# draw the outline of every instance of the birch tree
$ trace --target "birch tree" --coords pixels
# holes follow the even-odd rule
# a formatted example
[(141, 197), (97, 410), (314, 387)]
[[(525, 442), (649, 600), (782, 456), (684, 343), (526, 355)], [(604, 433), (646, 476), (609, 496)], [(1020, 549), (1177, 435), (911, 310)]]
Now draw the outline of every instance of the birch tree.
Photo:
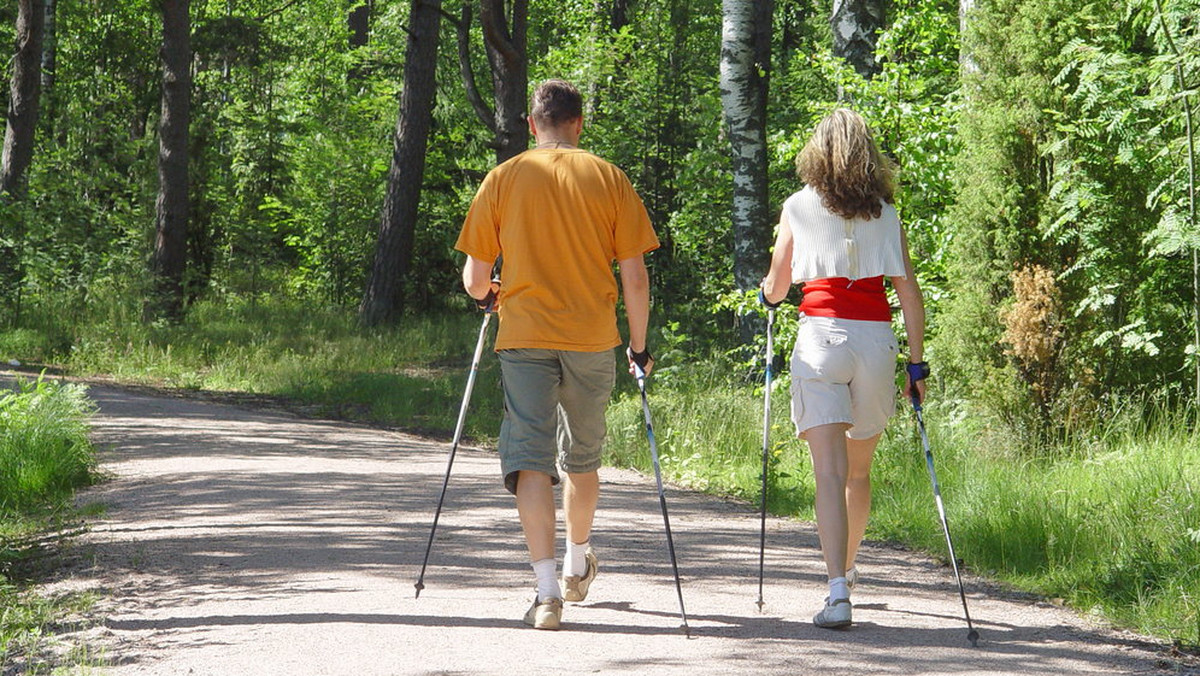
[(734, 280), (738, 288), (743, 290), (755, 288), (763, 271), (767, 240), (771, 231), (767, 170), (766, 115), (770, 63), (772, 0), (724, 0), (719, 82), (722, 106), (730, 144), (733, 182), (732, 208), (733, 256)]
[(426, 152), (436, 93), (436, 65), (441, 14), (441, 0), (412, 0), (406, 50), (403, 87), (385, 198), (372, 270), (359, 310), (360, 321), (367, 326), (396, 322), (403, 311), (403, 286), (411, 268), (414, 237), (426, 159)]
[(884, 27), (885, 13), (885, 0), (833, 0), (830, 22), (833, 40), (833, 54), (843, 59), (853, 67), (860, 76), (871, 79), (880, 72), (880, 66), (874, 57), (878, 34)]

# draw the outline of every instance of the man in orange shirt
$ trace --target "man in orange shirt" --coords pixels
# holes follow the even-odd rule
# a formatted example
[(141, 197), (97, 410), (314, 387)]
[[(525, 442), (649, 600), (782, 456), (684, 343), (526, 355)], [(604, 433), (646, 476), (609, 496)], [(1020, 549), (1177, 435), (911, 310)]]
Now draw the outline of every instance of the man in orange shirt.
[[(600, 454), (605, 434), (605, 411), (615, 380), (614, 348), (621, 344), (615, 312), (618, 288), (611, 264), (618, 262), (630, 338), (626, 352), (632, 374), (635, 361), (647, 374), (653, 365), (646, 343), (649, 308), (649, 285), (643, 255), (660, 246), (645, 209), (625, 174), (612, 164), (577, 147), (583, 125), (581, 96), (575, 87), (559, 79), (542, 82), (532, 97), (529, 125), (538, 145), (493, 169), (484, 180), (467, 215), (455, 248), (467, 255), (462, 277), (467, 292), (484, 306), (494, 299), (501, 318), (496, 343), (501, 365), (506, 407), (498, 444), (505, 486), (513, 493), (537, 581), (537, 595), (524, 620), (538, 629), (558, 629), (564, 601), (584, 601), (599, 564), (589, 542), (599, 491)], [(567, 538), (561, 586), (556, 569), (555, 548), (556, 512), (552, 486), (560, 482), (559, 464), (564, 472), (563, 501)], [(504, 286), (490, 282), (492, 265), (503, 255)]]

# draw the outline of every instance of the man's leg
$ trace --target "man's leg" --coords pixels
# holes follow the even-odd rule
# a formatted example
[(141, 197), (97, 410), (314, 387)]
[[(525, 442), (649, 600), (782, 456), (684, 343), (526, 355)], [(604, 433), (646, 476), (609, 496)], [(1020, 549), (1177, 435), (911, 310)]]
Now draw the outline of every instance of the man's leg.
[(605, 409), (615, 382), (615, 358), (611, 350), (594, 353), (562, 352), (563, 378), (559, 391), (558, 444), (561, 466), (564, 471), (563, 500), (567, 540), (563, 568), (563, 583), (566, 601), (584, 601), (598, 568), (598, 560), (589, 543), (600, 491), (598, 472), (601, 460), (601, 451), (606, 433)]
[(584, 473), (564, 473), (563, 490), (563, 502), (566, 525), (566, 533), (568, 541), (575, 544), (583, 544), (589, 541), (599, 496), (599, 483), (598, 470)]
[(519, 473), (516, 495), (517, 507), (531, 561), (536, 561), (555, 558), (555, 532), (556, 520), (555, 507), (551, 477), (543, 472), (522, 469)]

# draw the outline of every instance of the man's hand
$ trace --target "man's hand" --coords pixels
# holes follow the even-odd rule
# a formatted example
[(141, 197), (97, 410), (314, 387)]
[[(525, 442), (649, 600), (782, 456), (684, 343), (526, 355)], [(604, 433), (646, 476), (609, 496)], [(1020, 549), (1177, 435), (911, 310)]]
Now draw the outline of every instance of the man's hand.
[(639, 377), (638, 368), (641, 372), (641, 376), (645, 376), (649, 374), (653, 368), (654, 364), (654, 360), (649, 351), (648, 348), (641, 352), (634, 352), (630, 346), (626, 352), (629, 365), (629, 374)]
[(488, 292), (483, 298), (474, 299), (478, 308), (482, 311), (494, 311), (500, 287), (500, 280), (494, 279), (490, 284)]

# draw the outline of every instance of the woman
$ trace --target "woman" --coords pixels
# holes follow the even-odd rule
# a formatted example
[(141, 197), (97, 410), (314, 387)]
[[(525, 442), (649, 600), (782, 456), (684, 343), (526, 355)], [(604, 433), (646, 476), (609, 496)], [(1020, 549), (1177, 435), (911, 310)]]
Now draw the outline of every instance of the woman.
[(762, 285), (762, 300), (773, 307), (783, 300), (791, 283), (804, 283), (798, 335), (791, 362), (792, 418), (798, 434), (809, 446), (815, 473), (818, 534), (829, 578), (829, 597), (813, 620), (818, 627), (842, 628), (852, 624), (850, 590), (858, 579), (854, 561), (866, 527), (871, 498), (869, 472), (876, 445), (895, 406), (894, 370), (898, 348), (891, 326), (891, 313), (882, 278), (888, 277), (900, 301), (909, 351), (905, 394), (923, 399), (928, 368), (923, 361), (924, 306), (895, 208), (892, 165), (883, 158), (864, 120), (851, 110), (838, 109), (823, 120), (797, 158), (798, 175), (805, 187), (784, 202), (770, 270)]

